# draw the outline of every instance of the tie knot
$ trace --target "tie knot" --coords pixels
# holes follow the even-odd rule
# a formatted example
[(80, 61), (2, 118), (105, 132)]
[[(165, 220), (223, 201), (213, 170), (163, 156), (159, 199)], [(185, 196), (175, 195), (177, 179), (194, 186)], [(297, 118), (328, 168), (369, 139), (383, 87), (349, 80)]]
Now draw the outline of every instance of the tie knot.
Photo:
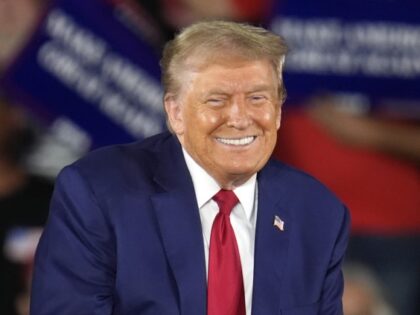
[(229, 216), (233, 208), (239, 201), (237, 197), (233, 191), (231, 190), (227, 190), (221, 189), (213, 198), (213, 200), (215, 200), (219, 207), (219, 209), (222, 213)]

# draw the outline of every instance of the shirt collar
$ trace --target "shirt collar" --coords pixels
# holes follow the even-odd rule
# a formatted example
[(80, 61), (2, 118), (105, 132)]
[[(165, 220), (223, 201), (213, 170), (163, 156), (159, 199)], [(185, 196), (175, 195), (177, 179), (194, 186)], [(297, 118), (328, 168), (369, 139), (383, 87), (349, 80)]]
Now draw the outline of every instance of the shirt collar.
[[(182, 148), (183, 154), (189, 171), (192, 178), (193, 183), (198, 206), (200, 208), (210, 200), (221, 188), (215, 180), (192, 158), (184, 148)], [(251, 220), (254, 208), (256, 181), (257, 175), (255, 174), (243, 184), (233, 190), (242, 206), (245, 212), (247, 219)]]

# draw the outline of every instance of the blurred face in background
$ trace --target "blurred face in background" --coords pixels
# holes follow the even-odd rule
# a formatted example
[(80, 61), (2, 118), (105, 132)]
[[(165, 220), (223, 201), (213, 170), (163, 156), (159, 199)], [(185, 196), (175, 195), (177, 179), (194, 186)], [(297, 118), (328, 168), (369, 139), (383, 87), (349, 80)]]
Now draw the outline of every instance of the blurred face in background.
[(214, 0), (210, 1), (196, 0), (161, 0), (163, 8), (163, 15), (169, 24), (178, 29), (187, 26), (194, 22), (208, 18), (224, 19), (238, 21), (264, 21), (267, 17), (273, 4), (274, 0)]
[(165, 105), (170, 125), (185, 149), (199, 165), (203, 167), (222, 187), (230, 189), (243, 183), (264, 166), (272, 153), (276, 142), (277, 130), (280, 126), (281, 104), (278, 93), (278, 79), (270, 62), (266, 60), (248, 60), (227, 57), (221, 60), (212, 61), (184, 74), (182, 81), (183, 85), (178, 95), (165, 95)]
[(34, 29), (34, 26), (41, 13), (45, 1), (41, 0), (1, 0), (0, 3), (0, 72), (7, 67), (9, 63), (19, 51), (31, 33)]
[(0, 160), (13, 163), (17, 163), (24, 151), (28, 148), (32, 141), (33, 134), (29, 127), (28, 128), (24, 113), (17, 106), (8, 104), (6, 100), (0, 97)]
[(367, 286), (357, 282), (353, 281), (347, 281), (345, 286), (343, 298), (343, 304), (344, 314), (349, 315), (374, 315), (377, 313), (375, 311), (377, 303), (375, 296)]

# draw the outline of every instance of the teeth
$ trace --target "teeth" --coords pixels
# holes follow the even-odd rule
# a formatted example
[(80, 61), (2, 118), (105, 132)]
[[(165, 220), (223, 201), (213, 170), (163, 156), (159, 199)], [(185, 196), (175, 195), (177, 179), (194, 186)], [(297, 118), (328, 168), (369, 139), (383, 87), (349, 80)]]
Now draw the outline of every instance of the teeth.
[(253, 136), (249, 136), (247, 137), (234, 139), (224, 138), (217, 138), (218, 141), (224, 144), (238, 146), (242, 146), (247, 145), (254, 141), (255, 137)]

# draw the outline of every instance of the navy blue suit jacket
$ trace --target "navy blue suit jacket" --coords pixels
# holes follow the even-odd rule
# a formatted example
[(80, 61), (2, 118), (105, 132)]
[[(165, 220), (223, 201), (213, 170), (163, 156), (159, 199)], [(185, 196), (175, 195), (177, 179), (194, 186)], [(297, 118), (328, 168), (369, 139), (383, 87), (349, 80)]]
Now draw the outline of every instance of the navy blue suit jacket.
[[(58, 178), (48, 221), (37, 251), (31, 307), (31, 315), (106, 315), (110, 314), (131, 315), (169, 315), (173, 314), (192, 315), (206, 315), (206, 277), (203, 238), (198, 208), (191, 179), (183, 157), (180, 144), (174, 136), (165, 133), (135, 144), (115, 146), (98, 150), (63, 170)], [(252, 315), (282, 315), (342, 314), (341, 298), (343, 283), (340, 267), (346, 247), (349, 219), (345, 207), (323, 186), (311, 177), (275, 161), (270, 161), (258, 174), (258, 211), (256, 232), (253, 301)], [(281, 231), (272, 225), (275, 214), (285, 222), (285, 230)]]

